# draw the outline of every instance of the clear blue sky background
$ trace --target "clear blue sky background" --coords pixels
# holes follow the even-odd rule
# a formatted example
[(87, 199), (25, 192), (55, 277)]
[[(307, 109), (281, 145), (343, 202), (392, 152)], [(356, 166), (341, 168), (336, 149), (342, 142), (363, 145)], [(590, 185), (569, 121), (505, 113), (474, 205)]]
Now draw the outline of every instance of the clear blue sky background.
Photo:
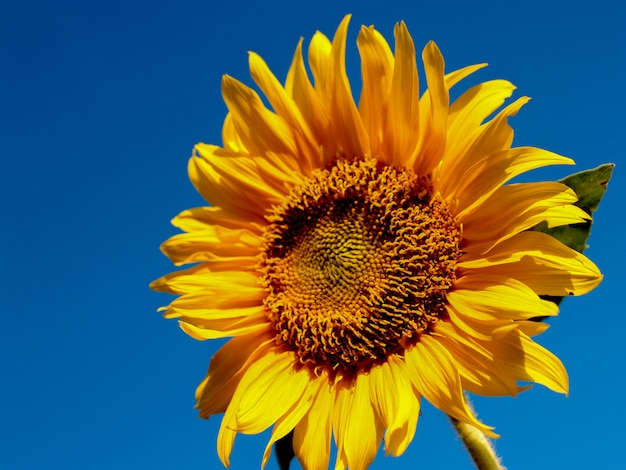
[[(581, 171), (609, 161), (619, 165), (596, 220), (588, 252), (607, 276), (602, 285), (587, 297), (565, 300), (561, 314), (539, 341), (560, 356), (568, 368), (572, 387), (569, 399), (538, 386), (516, 398), (474, 399), (480, 417), (503, 434), (497, 445), (508, 468), (617, 468), (623, 460), (625, 306), (623, 301), (624, 165), (626, 38), (624, 2), (616, 1), (362, 1), (118, 1), (25, 1), (0, 3), (0, 240), (2, 247), (0, 353), (0, 467), (10, 469), (162, 469), (220, 469), (214, 446), (220, 417), (205, 421), (195, 416), (193, 393), (219, 343), (195, 342), (155, 311), (172, 298), (149, 291), (148, 282), (174, 269), (157, 247), (176, 231), (167, 221), (180, 211), (203, 203), (187, 180), (186, 166), (193, 144), (199, 141), (218, 143), (225, 110), (220, 94), (220, 76), (226, 72), (248, 83), (247, 50), (259, 52), (282, 80), (299, 37), (310, 38), (317, 28), (331, 36), (345, 13), (354, 12), (348, 51), (351, 72), (359, 72), (355, 41), (360, 24), (374, 24), (391, 40), (394, 22), (405, 19), (419, 49), (433, 38), (443, 51), (449, 70), (478, 62), (491, 63), (476, 79), (508, 78), (533, 99), (513, 121), (517, 144), (540, 146), (575, 158)], [(468, 458), (442, 413), (425, 404), (415, 440), (402, 458), (378, 458), (373, 468), (472, 468)], [(268, 434), (237, 439), (232, 464), (234, 469), (258, 468)], [(533, 172), (533, 179), (561, 178), (576, 169), (558, 168)]]

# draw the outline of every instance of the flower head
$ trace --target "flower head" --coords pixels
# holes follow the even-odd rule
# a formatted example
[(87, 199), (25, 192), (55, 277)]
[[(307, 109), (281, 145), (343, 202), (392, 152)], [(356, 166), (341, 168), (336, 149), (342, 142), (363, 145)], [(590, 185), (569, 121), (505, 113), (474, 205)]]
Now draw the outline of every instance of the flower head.
[(357, 41), (362, 63), (362, 92), (357, 106), (345, 70), (347, 16), (331, 41), (319, 32), (314, 35), (307, 55), (314, 82), (310, 82), (299, 43), (284, 86), (279, 82), (259, 56), (250, 53), (250, 73), (271, 106), (269, 110), (254, 90), (226, 75), (221, 88), (229, 111), (223, 126), (223, 147), (198, 143), (189, 164), (190, 180), (211, 205), (184, 211), (172, 221), (185, 232), (169, 239), (161, 247), (176, 265), (197, 264), (154, 281), (152, 288), (181, 295), (166, 308), (165, 317), (178, 318), (183, 331), (198, 339), (234, 337), (213, 356), (207, 376), (197, 390), (197, 406), (202, 417), (224, 412), (218, 443), (219, 458), (228, 466), (236, 433), (257, 433), (274, 426), (264, 463), (274, 442), (294, 430), (293, 449), (305, 469), (328, 468), (332, 435), (338, 447), (337, 468), (363, 469), (371, 463), (383, 438), (386, 452), (399, 456), (414, 437), (422, 396), (444, 412), (493, 436), (492, 428), (477, 420), (465, 401), (464, 390), (481, 395), (515, 395), (526, 388), (517, 381), (540, 383), (557, 392), (567, 393), (567, 374), (559, 359), (531, 339), (548, 327), (532, 317), (557, 315), (558, 307), (540, 296), (584, 295), (602, 279), (594, 263), (546, 234), (527, 230), (543, 220), (552, 226), (584, 222), (589, 216), (573, 205), (577, 197), (567, 186), (553, 182), (505, 184), (517, 175), (545, 165), (572, 164), (572, 160), (538, 148), (512, 146), (513, 132), (507, 121), (529, 100), (523, 97), (499, 110), (515, 88), (507, 81), (495, 80), (475, 85), (450, 104), (449, 89), (484, 65), (472, 66), (445, 74), (443, 56), (432, 41), (422, 54), (428, 88), (420, 97), (415, 48), (404, 22), (395, 27), (395, 53), (374, 27), (362, 27)]

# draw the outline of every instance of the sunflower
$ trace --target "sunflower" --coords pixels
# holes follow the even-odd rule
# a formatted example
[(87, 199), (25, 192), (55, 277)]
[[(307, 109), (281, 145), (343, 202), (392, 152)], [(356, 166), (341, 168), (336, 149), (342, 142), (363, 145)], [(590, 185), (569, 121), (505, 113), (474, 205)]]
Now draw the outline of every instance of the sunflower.
[(557, 357), (530, 339), (548, 327), (532, 317), (557, 315), (557, 306), (539, 296), (583, 295), (600, 283), (601, 275), (594, 263), (546, 234), (527, 230), (543, 220), (550, 226), (583, 222), (590, 217), (574, 205), (577, 196), (566, 186), (553, 182), (506, 184), (517, 175), (545, 165), (574, 163), (571, 159), (534, 147), (511, 147), (514, 134), (507, 121), (529, 100), (525, 96), (500, 109), (515, 87), (506, 80), (494, 80), (475, 85), (450, 104), (450, 88), (485, 64), (444, 73), (444, 59), (433, 41), (422, 52), (427, 88), (420, 96), (414, 43), (404, 23), (395, 26), (395, 52), (373, 27), (361, 27), (357, 42), (361, 58), (362, 88), (358, 105), (353, 98), (344, 62), (349, 15), (341, 23), (332, 41), (317, 31), (308, 50), (310, 81), (299, 42), (283, 86), (257, 54), (249, 54), (251, 76), (271, 107), (267, 107), (257, 92), (229, 76), (223, 76), (222, 92), (229, 111), (223, 126), (223, 147), (198, 143), (188, 166), (190, 180), (210, 205), (186, 210), (172, 220), (184, 232), (165, 241), (161, 250), (177, 265), (194, 265), (154, 281), (152, 288), (180, 295), (164, 309), (166, 318), (177, 318), (184, 332), (199, 340), (232, 337), (212, 358), (207, 376), (196, 391), (197, 406), (202, 417), (224, 412), (218, 439), (218, 455), (227, 467), (237, 433), (258, 433), (274, 426), (263, 460), (265, 466), (273, 443), (293, 431), (293, 451), (305, 469), (328, 468), (332, 435), (337, 445), (337, 468), (363, 469), (373, 461), (382, 440), (387, 454), (402, 455), (415, 434), (422, 396), (440, 410), (494, 438), (493, 428), (481, 423), (470, 410), (463, 391), (490, 396), (514, 395), (526, 389), (518, 381), (539, 383), (557, 392), (568, 393), (568, 375)]

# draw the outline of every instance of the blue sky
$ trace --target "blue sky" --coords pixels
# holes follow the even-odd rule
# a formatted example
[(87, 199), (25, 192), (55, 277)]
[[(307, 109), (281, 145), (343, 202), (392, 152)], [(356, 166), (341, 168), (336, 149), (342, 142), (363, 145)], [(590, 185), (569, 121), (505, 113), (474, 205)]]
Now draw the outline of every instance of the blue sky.
[[(0, 276), (3, 301), (0, 334), (0, 464), (5, 468), (123, 469), (128, 468), (199, 469), (221, 468), (214, 449), (220, 417), (205, 421), (195, 416), (193, 393), (219, 343), (200, 343), (184, 335), (173, 321), (163, 320), (155, 310), (172, 299), (148, 290), (148, 282), (174, 269), (157, 246), (177, 231), (167, 223), (178, 211), (203, 204), (186, 177), (186, 163), (195, 142), (218, 143), (225, 110), (220, 93), (220, 76), (226, 72), (248, 83), (247, 50), (261, 54), (279, 77), (284, 78), (299, 36), (309, 39), (317, 28), (331, 36), (344, 14), (353, 12), (348, 54), (350, 71), (358, 72), (358, 56), (354, 42), (360, 24), (374, 24), (391, 41), (394, 23), (405, 20), (419, 49), (433, 38), (444, 53), (448, 70), (484, 61), (491, 65), (477, 74), (477, 80), (507, 78), (518, 86), (517, 94), (534, 98), (513, 121), (517, 144), (543, 147), (574, 158), (579, 166), (536, 171), (532, 179), (554, 179), (610, 161), (619, 165), (597, 216), (587, 253), (607, 276), (602, 285), (588, 296), (564, 301), (561, 314), (538, 340), (562, 358), (570, 373), (570, 396), (566, 398), (537, 386), (516, 398), (474, 398), (478, 415), (504, 436), (496, 443), (508, 468), (612, 468), (622, 462), (624, 361), (623, 249), (617, 247), (623, 231), (626, 44), (626, 7), (619, 1), (530, 1), (517, 4), (498, 1), (321, 1), (313, 2), (114, 1), (25, 1), (0, 4), (0, 201), (3, 221), (0, 230), (4, 261)], [(471, 468), (470, 461), (442, 413), (425, 404), (415, 440), (400, 459), (378, 458), (372, 468)], [(232, 464), (233, 469), (258, 468), (267, 435), (237, 438)]]

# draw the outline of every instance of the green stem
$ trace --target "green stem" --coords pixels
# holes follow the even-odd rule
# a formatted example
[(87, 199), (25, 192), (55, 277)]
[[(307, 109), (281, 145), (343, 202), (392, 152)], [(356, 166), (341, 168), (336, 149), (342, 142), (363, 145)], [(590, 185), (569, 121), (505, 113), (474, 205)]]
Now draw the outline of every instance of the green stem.
[(457, 432), (462, 439), (464, 444), (471, 456), (478, 470), (506, 470), (495, 453), (495, 450), (490, 441), (482, 432), (470, 424), (458, 420), (450, 416), (449, 417)]

